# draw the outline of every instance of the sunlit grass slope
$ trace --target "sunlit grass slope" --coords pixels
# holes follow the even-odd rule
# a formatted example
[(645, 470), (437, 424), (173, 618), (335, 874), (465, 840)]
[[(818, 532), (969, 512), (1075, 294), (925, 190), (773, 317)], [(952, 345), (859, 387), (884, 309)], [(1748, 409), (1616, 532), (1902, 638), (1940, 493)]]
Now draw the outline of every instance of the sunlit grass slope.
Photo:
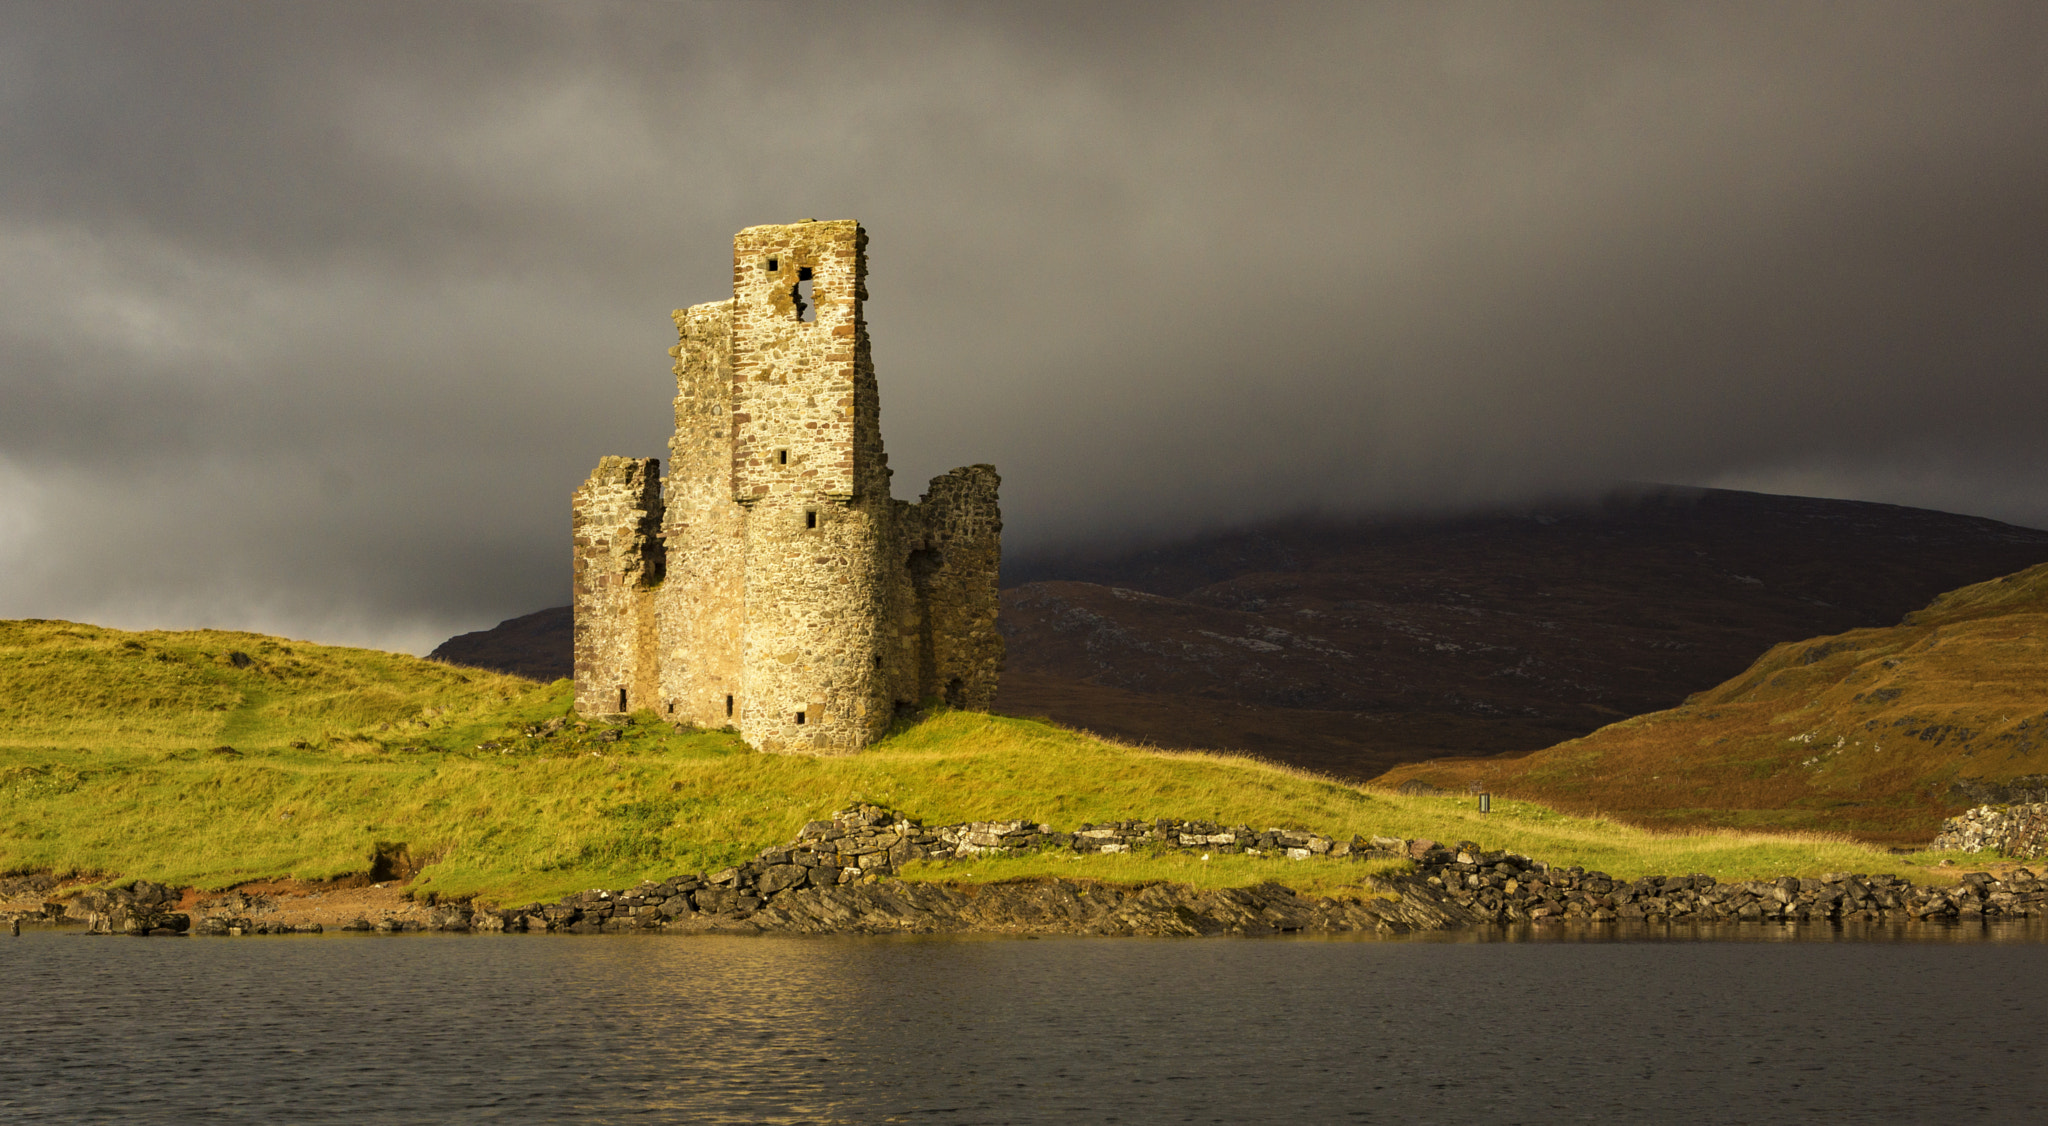
[[(394, 655), (226, 633), (133, 634), (62, 623), (0, 623), (0, 869), (96, 873), (212, 887), (279, 876), (319, 879), (364, 872), (379, 844), (401, 842), (425, 867), (417, 886), (511, 902), (726, 865), (793, 837), (804, 822), (861, 800), (888, 805), (931, 824), (1018, 816), (1070, 830), (1085, 822), (1172, 817), (1365, 835), (1467, 839), (1620, 875), (1704, 871), (1724, 878), (1831, 870), (1897, 870), (1899, 860), (1841, 841), (1727, 834), (1662, 836), (1513, 801), (1481, 817), (1467, 799), (1379, 794), (1237, 757), (1138, 750), (1034, 721), (965, 713), (937, 714), (859, 755), (825, 759), (755, 754), (730, 733), (676, 731), (647, 713), (624, 725), (574, 722), (567, 683), (546, 686)], [(1359, 869), (1330, 862), (1174, 857), (1048, 857), (927, 867), (925, 877), (995, 879), (1050, 872), (1117, 880), (1179, 878), (1210, 885), (1277, 879), (1306, 888), (1354, 879)]]
[(2004, 782), (2020, 775), (2048, 773), (2048, 564), (1946, 594), (1897, 625), (1776, 646), (1745, 673), (1672, 709), (1616, 723), (1577, 740), (1519, 757), (1441, 760), (1399, 767), (1377, 781), (1390, 785), (1413, 779), (1462, 790), (1475, 780), (1494, 791), (1656, 826), (1727, 826), (1843, 832), (1875, 841), (1926, 841), (1964, 801), (1950, 791), (1958, 776)]
[(397, 743), (461, 744), (479, 722), (494, 730), (504, 724), (506, 709), (554, 699), (554, 693), (528, 680), (375, 650), (325, 646), (251, 633), (206, 630), (129, 632), (60, 621), (0, 621), (0, 748), (156, 751), (227, 746), (238, 751), (281, 748), (296, 742), (344, 742), (363, 733)]

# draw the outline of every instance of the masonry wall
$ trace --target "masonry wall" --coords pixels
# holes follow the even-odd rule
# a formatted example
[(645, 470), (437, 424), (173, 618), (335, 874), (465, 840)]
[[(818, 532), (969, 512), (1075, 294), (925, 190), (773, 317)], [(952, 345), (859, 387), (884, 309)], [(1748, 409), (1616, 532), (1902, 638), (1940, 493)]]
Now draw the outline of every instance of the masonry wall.
[(669, 479), (658, 487), (655, 462), (608, 457), (577, 496), (577, 708), (586, 714), (615, 711), (622, 686), (630, 708), (652, 707), (675, 719), (705, 726), (733, 725), (759, 750), (834, 753), (855, 751), (883, 734), (900, 709), (940, 700), (970, 709), (990, 706), (1001, 666), (1003, 645), (995, 629), (1001, 525), (994, 468), (972, 465), (936, 478), (918, 505), (892, 501), (881, 435), (879, 391), (863, 317), (866, 235), (851, 221), (751, 227), (735, 236), (733, 299), (676, 311), (676, 396)]
[(885, 475), (877, 481), (879, 438), (872, 393), (860, 395), (860, 383), (874, 384), (861, 315), (864, 235), (855, 222), (834, 222), (748, 228), (735, 239), (733, 342), (733, 498), (747, 507), (742, 735), (758, 749), (827, 752), (855, 751), (885, 731), (890, 717), (878, 640), (885, 595), (883, 573), (891, 530)]
[(657, 632), (654, 587), (663, 580), (665, 561), (659, 537), (663, 511), (658, 460), (606, 456), (574, 495), (572, 510), (574, 638), (577, 710), (584, 714), (601, 714), (653, 706), (659, 695)]
[(731, 361), (733, 301), (727, 300), (675, 311), (678, 344), (671, 349), (677, 386), (662, 537), (667, 555), (667, 578), (658, 592), (661, 709), (676, 720), (713, 728), (737, 724), (744, 697), (741, 657), (745, 614), (746, 510), (732, 495), (733, 370)]
[(992, 465), (958, 468), (932, 480), (919, 505), (899, 506), (897, 544), (902, 560), (898, 614), (911, 637), (899, 637), (899, 648), (912, 655), (916, 673), (914, 703), (938, 699), (959, 709), (985, 710), (992, 705), (1003, 662), (1004, 646), (996, 627), (1001, 523), (998, 502), (1000, 479)]

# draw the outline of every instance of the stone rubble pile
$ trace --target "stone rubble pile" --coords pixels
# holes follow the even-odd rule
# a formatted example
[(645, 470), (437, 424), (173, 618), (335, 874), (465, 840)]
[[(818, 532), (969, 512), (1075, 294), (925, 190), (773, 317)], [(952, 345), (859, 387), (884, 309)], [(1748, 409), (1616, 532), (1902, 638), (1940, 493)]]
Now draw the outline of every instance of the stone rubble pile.
[(1471, 841), (1449, 848), (1415, 841), (1419, 875), (1431, 886), (1443, 889), (1459, 907), (1495, 922), (1520, 922), (1553, 918), (1658, 920), (1692, 922), (1973, 920), (2048, 916), (2048, 884), (2023, 867), (2001, 880), (1982, 872), (1966, 873), (1954, 887), (1915, 885), (1890, 875), (1830, 873), (1819, 879), (1786, 878), (1720, 884), (1711, 876), (1646, 877), (1628, 882), (1578, 867), (1557, 868), (1514, 854), (1484, 851)]
[(1978, 852), (1991, 848), (2013, 859), (2033, 859), (2048, 855), (2048, 801), (2000, 806), (1985, 804), (1945, 821), (1931, 848), (1942, 851)]

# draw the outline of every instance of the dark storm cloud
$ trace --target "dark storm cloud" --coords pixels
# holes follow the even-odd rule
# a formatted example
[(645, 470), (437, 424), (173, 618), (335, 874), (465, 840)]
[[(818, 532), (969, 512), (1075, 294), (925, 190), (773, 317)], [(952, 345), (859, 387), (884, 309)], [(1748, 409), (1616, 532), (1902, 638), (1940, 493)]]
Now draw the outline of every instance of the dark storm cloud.
[(1330, 6), (346, 5), (64, 5), (14, 6), (0, 36), (0, 616), (69, 616), (123, 624), (218, 624), (411, 647), (565, 598), (567, 495), (600, 454), (664, 452), (670, 308), (723, 296), (734, 229), (807, 216), (861, 218), (873, 236), (870, 313), (899, 495), (952, 465), (989, 459), (1001, 467), (1013, 551), (1080, 537), (1156, 535), (1306, 508), (1364, 511), (1462, 507), (1657, 479), (1865, 497), (2048, 524), (2048, 378), (2048, 21), (2035, 6)]

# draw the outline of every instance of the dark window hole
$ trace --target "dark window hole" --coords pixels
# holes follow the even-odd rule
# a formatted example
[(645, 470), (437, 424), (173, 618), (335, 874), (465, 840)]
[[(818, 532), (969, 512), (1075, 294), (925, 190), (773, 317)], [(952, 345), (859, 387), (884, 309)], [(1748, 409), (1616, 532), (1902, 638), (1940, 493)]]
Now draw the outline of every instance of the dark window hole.
[(798, 281), (791, 292), (797, 318), (800, 322), (814, 323), (816, 319), (816, 308), (814, 294), (814, 283), (811, 268), (801, 266), (798, 271)]
[(818, 527), (818, 515), (816, 510), (806, 510), (805, 515), (805, 527), (808, 529), (814, 529)]
[(788, 450), (782, 449), (776, 451), (775, 455), (777, 464), (784, 465), (788, 465)]
[(725, 696), (725, 715), (730, 719), (734, 714), (734, 697), (729, 694)]
[(777, 272), (779, 269), (779, 259), (774, 257), (769, 257), (766, 263), (766, 270), (769, 272)]
[(627, 689), (622, 687), (618, 691), (618, 711), (623, 712), (627, 711)]
[(795, 723), (798, 725), (804, 725), (806, 722), (806, 713), (798, 710), (795, 714)]

